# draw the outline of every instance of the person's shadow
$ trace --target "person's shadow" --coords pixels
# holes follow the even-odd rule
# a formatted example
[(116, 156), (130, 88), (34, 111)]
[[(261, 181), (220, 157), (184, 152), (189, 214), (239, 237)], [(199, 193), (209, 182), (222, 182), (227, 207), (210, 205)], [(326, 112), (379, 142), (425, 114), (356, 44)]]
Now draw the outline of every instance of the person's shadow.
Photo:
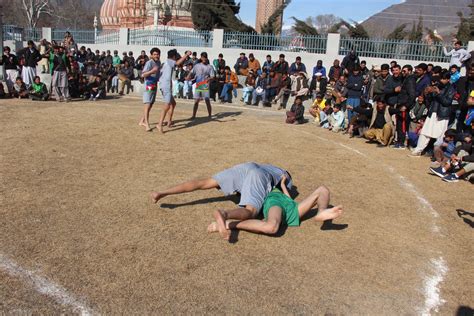
[(459, 306), (457, 310), (455, 315), (458, 316), (473, 316), (474, 314), (474, 309), (468, 306)]
[[(197, 117), (194, 119), (183, 119), (175, 120), (173, 128), (166, 131), (166, 133), (176, 131), (187, 128), (190, 128), (195, 126), (213, 121), (214, 122), (224, 123), (226, 122), (235, 121), (235, 117), (240, 115), (244, 112), (239, 111), (237, 112), (222, 112), (215, 114), (210, 117)], [(232, 119), (222, 120), (227, 118), (231, 118)], [(157, 124), (159, 123), (154, 123)]]
[(471, 217), (474, 218), (474, 213), (466, 211), (462, 209), (458, 209), (456, 210), (458, 217), (462, 218), (464, 222), (472, 228), (474, 228), (474, 221), (467, 217)]
[(162, 208), (173, 209), (181, 207), (188, 206), (198, 205), (211, 203), (227, 201), (231, 201), (235, 204), (237, 205), (238, 204), (240, 199), (240, 195), (238, 194), (232, 194), (234, 195), (224, 196), (219, 196), (201, 199), (183, 203), (163, 203), (159, 206)]

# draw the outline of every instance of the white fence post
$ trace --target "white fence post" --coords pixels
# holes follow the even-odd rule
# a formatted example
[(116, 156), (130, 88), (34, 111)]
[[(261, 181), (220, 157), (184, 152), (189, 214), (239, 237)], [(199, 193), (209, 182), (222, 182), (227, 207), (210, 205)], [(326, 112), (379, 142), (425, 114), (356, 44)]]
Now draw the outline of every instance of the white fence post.
[(222, 50), (223, 46), (224, 34), (224, 30), (222, 29), (214, 29), (213, 32), (213, 44), (212, 46), (213, 50), (218, 50), (219, 52)]
[(53, 41), (52, 40), (52, 29), (48, 27), (43, 27), (42, 30), (42, 38), (47, 40), (49, 42)]
[(326, 55), (331, 56), (335, 58), (339, 55), (340, 41), (341, 37), (339, 33), (329, 33), (327, 38), (327, 42)]
[(129, 43), (129, 29), (127, 28), (120, 28), (119, 33), (119, 45), (123, 46), (127, 46)]

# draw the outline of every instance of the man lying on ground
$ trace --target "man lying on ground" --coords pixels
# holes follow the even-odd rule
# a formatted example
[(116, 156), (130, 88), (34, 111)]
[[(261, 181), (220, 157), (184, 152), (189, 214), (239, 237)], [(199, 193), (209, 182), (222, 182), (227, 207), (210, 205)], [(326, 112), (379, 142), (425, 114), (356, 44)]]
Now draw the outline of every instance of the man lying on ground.
[(287, 179), (284, 175), (280, 184), (281, 191), (279, 188), (275, 188), (269, 193), (264, 202), (263, 209), (264, 220), (251, 219), (240, 221), (229, 221), (226, 212), (219, 210), (215, 211), (214, 216), (216, 220), (208, 226), (208, 232), (219, 232), (224, 239), (229, 240), (230, 236), (230, 230), (244, 230), (255, 233), (260, 233), (272, 235), (277, 233), (281, 224), (292, 226), (299, 226), (301, 220), (313, 207), (318, 206), (318, 213), (314, 218), (315, 221), (321, 222), (334, 219), (338, 217), (342, 214), (343, 210), (342, 206), (338, 206), (329, 208), (330, 192), (324, 185), (319, 187), (299, 204), (294, 201), (289, 194), (285, 183)]
[(198, 190), (219, 189), (227, 196), (237, 192), (241, 194), (239, 208), (231, 210), (221, 211), (224, 215), (226, 219), (231, 219), (244, 220), (256, 217), (263, 205), (264, 199), (281, 180), (284, 175), (288, 179), (287, 186), (291, 189), (292, 184), (290, 175), (287, 171), (269, 164), (261, 164), (250, 162), (237, 165), (216, 174), (212, 178), (193, 180), (183, 183), (163, 191), (153, 192), (151, 196), (154, 203), (169, 195), (191, 192)]

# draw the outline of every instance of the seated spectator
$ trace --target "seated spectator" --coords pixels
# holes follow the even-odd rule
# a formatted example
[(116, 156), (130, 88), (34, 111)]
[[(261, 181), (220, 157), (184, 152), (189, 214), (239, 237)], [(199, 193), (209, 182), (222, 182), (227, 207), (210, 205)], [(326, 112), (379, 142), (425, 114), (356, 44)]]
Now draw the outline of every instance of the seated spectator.
[(265, 92), (266, 90), (266, 98), (265, 96), (266, 101), (264, 101), (264, 106), (269, 106), (273, 99), (277, 95), (281, 80), (280, 81), (280, 76), (279, 76), (273, 71), (271, 71), (268, 78), (268, 82)]
[(244, 55), (246, 54), (242, 52), (236, 62), (234, 66), (235, 72), (237, 75), (248, 76), (249, 64), (248, 58)]
[(149, 59), (144, 50), (142, 50), (140, 56), (137, 57), (136, 62), (136, 68), (138, 71), (138, 75), (139, 79), (141, 77), (141, 73), (144, 66)]
[(213, 64), (216, 74), (220, 69), (224, 69), (226, 65), (226, 63), (224, 59), (223, 60), (223, 55), (224, 54), (220, 53), (217, 59), (214, 59)]
[(245, 82), (245, 85), (242, 91), (243, 92), (242, 101), (248, 105), (250, 105), (253, 91), (255, 89), (256, 81), (254, 72), (251, 70), (248, 75)]
[(266, 91), (267, 87), (269, 84), (268, 78), (266, 72), (262, 72), (262, 74), (257, 78), (256, 85), (255, 89), (253, 90), (252, 99), (252, 105), (258, 105), (261, 98), (264, 105), (267, 101), (266, 96)]
[(250, 53), (249, 56), (248, 62), (248, 66), (249, 70), (253, 70), (254, 74), (256, 74), (260, 72), (261, 71), (261, 67), (260, 62), (256, 59), (255, 58), (253, 53)]
[(319, 112), (320, 118), (320, 124), (319, 122), (320, 127), (327, 129), (329, 129), (330, 126), (329, 121), (329, 117), (333, 112), (333, 108), (329, 106), (326, 106), (323, 110)]
[(26, 85), (23, 81), (21, 77), (17, 77), (14, 85), (13, 96), (13, 97), (18, 98), (28, 98), (28, 93)]
[(318, 124), (320, 123), (320, 112), (324, 110), (326, 106), (326, 98), (325, 100), (322, 94), (317, 94), (316, 98), (312, 105), (309, 109), (309, 112), (312, 117), (314, 117), (314, 122)]
[(342, 74), (343, 76), (343, 70), (341, 66), (340, 65), (340, 61), (337, 59), (335, 59), (333, 63), (333, 66), (330, 67), (329, 74), (329, 79), (334, 79), (336, 82), (340, 77)]
[(131, 88), (131, 79), (132, 81), (134, 75), (133, 73), (133, 69), (130, 65), (130, 64), (127, 58), (124, 63), (120, 68), (118, 72), (118, 75), (120, 83), (120, 90), (119, 95), (124, 95), (124, 90), (126, 85), (127, 87), (127, 93), (128, 95)]
[(315, 99), (316, 95), (319, 94), (325, 94), (327, 89), (327, 80), (323, 75), (321, 72), (317, 72), (313, 77), (310, 84), (309, 89), (313, 99)]
[[(432, 173), (441, 177), (443, 181), (450, 182), (458, 182), (460, 178), (464, 177), (467, 179), (471, 177), (474, 171), (474, 155), (472, 143), (472, 135), (468, 135), (464, 138), (464, 142), (460, 146), (456, 147), (453, 153), (448, 161), (440, 167), (436, 168), (431, 167), (430, 169)], [(453, 173), (448, 173), (453, 171), (457, 171)]]
[[(107, 90), (108, 94), (111, 90), (112, 93), (117, 92), (118, 92), (118, 80), (117, 69), (111, 65), (108, 65), (103, 71), (103, 75), (106, 79)], [(116, 81), (114, 82), (113, 82), (115, 77), (117, 77)]]
[(280, 85), (278, 93), (276, 97), (274, 98), (273, 103), (276, 104), (280, 101), (280, 105), (278, 109), (278, 110), (285, 109), (287, 105), (291, 91), (292, 81), (289, 75), (287, 74), (283, 74), (280, 81)]
[(326, 92), (324, 95), (324, 97), (326, 101), (325, 103), (330, 106), (332, 104), (334, 92), (336, 81), (334, 78), (330, 78), (328, 83), (326, 86)]
[(323, 64), (322, 60), (318, 60), (316, 65), (317, 66), (313, 67), (313, 77), (315, 77), (317, 73), (321, 73), (322, 77), (326, 77), (326, 69), (323, 65)]
[(2, 83), (0, 81), (0, 98), (2, 99), (6, 97), (5, 89)]
[(370, 141), (377, 141), (381, 147), (388, 146), (391, 142), (394, 136), (395, 128), (392, 122), (391, 116), (407, 109), (403, 106), (398, 109), (388, 107), (383, 99), (378, 99), (376, 105), (373, 109), (365, 109), (360, 107), (354, 108), (348, 105), (347, 108), (353, 110), (358, 113), (362, 114), (370, 118), (370, 122), (369, 129), (364, 133), (364, 137)]
[(88, 101), (95, 101), (100, 98), (105, 98), (105, 93), (106, 89), (105, 84), (105, 80), (102, 80), (101, 76), (97, 76), (93, 82), (89, 83), (88, 87), (88, 91), (90, 96)]
[(271, 55), (267, 55), (266, 57), (266, 61), (264, 63), (262, 68), (262, 72), (264, 72), (268, 75), (273, 67), (274, 67), (274, 63), (271, 58)]
[(344, 104), (344, 103), (347, 99), (348, 90), (346, 86), (347, 80), (345, 75), (341, 75), (336, 83), (334, 87), (333, 95), (335, 104)]
[(410, 130), (408, 133), (408, 145), (410, 148), (414, 148), (416, 147), (418, 142), (419, 136), (423, 127), (425, 120), (426, 117), (425, 117), (418, 119), (415, 126), (410, 128)]
[(237, 75), (233, 72), (231, 70), (229, 66), (226, 66), (224, 70), (224, 83), (220, 97), (221, 102), (227, 102), (231, 103), (231, 98), (233, 89), (236, 93), (236, 89), (238, 85), (238, 79)]
[(287, 116), (286, 123), (289, 124), (302, 124), (306, 122), (304, 118), (304, 111), (305, 109), (302, 102), (302, 98), (300, 97), (296, 97), (294, 103), (291, 107), (290, 111), (287, 111)]
[(279, 56), (279, 60), (273, 65), (272, 69), (275, 73), (277, 77), (281, 77), (283, 73), (288, 73), (289, 71), (289, 67), (288, 63), (285, 59), (285, 55), (284, 54), (280, 54)]
[[(357, 134), (360, 138), (368, 130), (369, 122), (370, 124), (368, 117), (365, 115), (356, 112), (355, 114), (349, 122), (349, 129), (348, 133), (350, 138), (354, 137)], [(361, 108), (366, 109), (372, 109), (372, 105), (370, 103), (363, 101), (360, 106)]]
[(433, 154), (435, 161), (433, 167), (438, 167), (447, 162), (451, 157), (456, 147), (456, 130), (452, 129), (448, 129), (444, 134), (443, 138), (438, 140), (434, 145), (434, 149)]
[(329, 125), (328, 129), (336, 133), (342, 130), (343, 129), (345, 116), (343, 112), (341, 110), (341, 106), (339, 105), (335, 105), (333, 109), (333, 111), (330, 116), (329, 114), (328, 121)]
[(34, 76), (34, 81), (31, 86), (29, 90), (29, 97), (31, 100), (38, 101), (47, 101), (49, 97), (48, 89), (44, 83), (42, 83), (39, 76)]
[(303, 97), (307, 96), (310, 92), (309, 86), (308, 85), (308, 81), (307, 74), (303, 72), (300, 72), (297, 77), (293, 80), (291, 90), (291, 94), (294, 96), (299, 97)]
[(295, 62), (292, 63), (289, 69), (289, 74), (292, 78), (292, 80), (301, 72), (302, 72), (306, 73), (306, 69), (305, 64), (301, 62), (301, 57), (299, 56), (297, 56)]

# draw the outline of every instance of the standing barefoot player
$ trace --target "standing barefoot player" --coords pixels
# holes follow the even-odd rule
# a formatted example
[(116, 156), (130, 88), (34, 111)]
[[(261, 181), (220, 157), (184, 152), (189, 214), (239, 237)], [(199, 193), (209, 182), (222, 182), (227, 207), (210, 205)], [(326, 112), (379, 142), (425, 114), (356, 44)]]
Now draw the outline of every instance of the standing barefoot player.
[(338, 206), (328, 209), (330, 194), (329, 190), (324, 186), (320, 186), (309, 196), (300, 203), (296, 203), (291, 197), (285, 185), (286, 177), (284, 176), (281, 181), (281, 190), (276, 188), (272, 190), (265, 200), (263, 206), (263, 210), (264, 220), (251, 219), (240, 221), (227, 222), (228, 217), (226, 213), (220, 210), (214, 212), (215, 221), (208, 226), (208, 232), (219, 232), (224, 239), (229, 240), (230, 236), (230, 230), (244, 230), (256, 233), (260, 233), (272, 235), (277, 233), (281, 224), (283, 223), (289, 226), (299, 226), (301, 218), (317, 205), (319, 210), (317, 215), (313, 220), (321, 222), (334, 219), (340, 216), (343, 213), (342, 206)]
[(156, 98), (157, 89), (157, 85), (160, 73), (161, 64), (159, 58), (160, 60), (160, 51), (157, 47), (150, 49), (150, 59), (143, 68), (142, 76), (145, 82), (145, 91), (143, 95), (144, 110), (144, 114), (139, 123), (140, 126), (144, 126), (147, 131), (153, 131), (149, 124), (149, 115)]
[(160, 115), (158, 126), (158, 130), (163, 134), (163, 122), (166, 116), (169, 110), (168, 128), (172, 128), (172, 118), (176, 104), (175, 100), (172, 93), (173, 92), (172, 83), (172, 76), (175, 66), (183, 63), (188, 57), (192, 55), (192, 51), (187, 51), (183, 57), (180, 57), (176, 49), (174, 49), (167, 52), (167, 61), (163, 64), (161, 74), (159, 81), (160, 88), (163, 96), (164, 105), (163, 106), (163, 110)]
[(202, 52), (201, 55), (200, 62), (194, 65), (192, 70), (187, 79), (188, 80), (194, 78), (196, 82), (196, 87), (194, 95), (194, 103), (193, 114), (191, 119), (195, 119), (197, 112), (200, 100), (202, 98), (204, 99), (207, 107), (209, 117), (213, 116), (212, 115), (212, 110), (210, 101), (209, 88), (209, 81), (213, 79), (215, 75), (214, 69), (209, 63), (208, 56), (206, 52)]

